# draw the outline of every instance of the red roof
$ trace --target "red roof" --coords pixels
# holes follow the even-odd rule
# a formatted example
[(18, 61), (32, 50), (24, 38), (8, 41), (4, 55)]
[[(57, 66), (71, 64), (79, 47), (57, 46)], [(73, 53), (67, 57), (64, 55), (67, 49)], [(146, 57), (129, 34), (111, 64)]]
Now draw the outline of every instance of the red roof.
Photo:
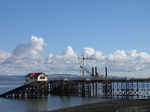
[(47, 75), (43, 73), (30, 73), (24, 77), (28, 77), (32, 75), (33, 77), (37, 77), (41, 74), (44, 74), (47, 78)]

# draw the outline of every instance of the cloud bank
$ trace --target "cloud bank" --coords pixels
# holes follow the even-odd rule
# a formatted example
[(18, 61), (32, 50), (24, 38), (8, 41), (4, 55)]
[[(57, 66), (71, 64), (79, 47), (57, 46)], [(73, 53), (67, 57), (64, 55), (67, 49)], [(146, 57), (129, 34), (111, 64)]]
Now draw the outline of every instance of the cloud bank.
[[(0, 74), (3, 75), (25, 75), (29, 73), (30, 72), (44, 72), (47, 74), (64, 73), (75, 74), (79, 74), (80, 76), (80, 68), (79, 68), (83, 61), (79, 60), (78, 61), (78, 56), (71, 46), (66, 47), (62, 52), (62, 55), (55, 55), (51, 53), (46, 57), (42, 57), (41, 53), (45, 51), (44, 50), (43, 46), (45, 45), (44, 39), (40, 37), (39, 38), (34, 36), (32, 36), (29, 41), (25, 43), (21, 43), (16, 46), (12, 52), (13, 53), (9, 53), (3, 50), (0, 50), (0, 69), (1, 67)], [(150, 55), (146, 53), (142, 52), (140, 53), (139, 54), (137, 50), (126, 51), (122, 50), (118, 50), (111, 54), (105, 55), (100, 51), (96, 51), (92, 48), (88, 47), (86, 47), (81, 51), (83, 56), (90, 58), (96, 58), (96, 60), (86, 60), (85, 63), (85, 67), (89, 69), (90, 71), (91, 67), (93, 67), (97, 66), (100, 71), (103, 72), (104, 67), (108, 67), (109, 71), (118, 73), (123, 72), (135, 72), (139, 71), (148, 70), (150, 65)]]

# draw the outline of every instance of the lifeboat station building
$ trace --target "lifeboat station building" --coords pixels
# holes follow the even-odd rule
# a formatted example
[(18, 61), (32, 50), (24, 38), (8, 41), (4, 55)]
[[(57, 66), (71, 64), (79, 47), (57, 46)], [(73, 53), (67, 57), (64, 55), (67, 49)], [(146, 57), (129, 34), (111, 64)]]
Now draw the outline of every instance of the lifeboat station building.
[(29, 73), (29, 74), (25, 76), (25, 84), (28, 84), (32, 82), (39, 81), (47, 81), (48, 80), (48, 76), (46, 74), (42, 73)]

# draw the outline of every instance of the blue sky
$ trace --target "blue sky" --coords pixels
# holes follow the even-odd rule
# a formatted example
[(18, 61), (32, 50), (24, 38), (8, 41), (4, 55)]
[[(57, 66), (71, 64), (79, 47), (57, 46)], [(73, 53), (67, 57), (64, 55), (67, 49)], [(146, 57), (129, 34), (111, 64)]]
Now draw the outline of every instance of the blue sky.
[(0, 49), (8, 53), (13, 53), (14, 49), (18, 47), (21, 42), (26, 43), (30, 42), (31, 36), (41, 37), (44, 41), (43, 52), (39, 54), (47, 58), (49, 54), (62, 55), (64, 49), (71, 47), (74, 52), (79, 56), (87, 47), (102, 52), (104, 56), (109, 56), (107, 55), (114, 54), (117, 50), (129, 52), (136, 49), (138, 54), (143, 52), (149, 55), (150, 53), (149, 47), (150, 45), (150, 1), (148, 0), (10, 0), (0, 0)]

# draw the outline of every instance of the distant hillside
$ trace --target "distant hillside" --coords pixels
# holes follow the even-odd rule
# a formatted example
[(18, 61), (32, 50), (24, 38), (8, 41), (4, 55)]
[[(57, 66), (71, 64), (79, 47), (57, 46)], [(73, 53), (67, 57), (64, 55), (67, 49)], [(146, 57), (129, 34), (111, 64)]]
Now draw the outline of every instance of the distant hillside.
[(5, 83), (10, 82), (24, 82), (25, 79), (24, 76), (0, 76), (0, 83), (2, 83), (7, 82)]
[(51, 74), (47, 76), (50, 78), (81, 78), (81, 76), (72, 74)]

